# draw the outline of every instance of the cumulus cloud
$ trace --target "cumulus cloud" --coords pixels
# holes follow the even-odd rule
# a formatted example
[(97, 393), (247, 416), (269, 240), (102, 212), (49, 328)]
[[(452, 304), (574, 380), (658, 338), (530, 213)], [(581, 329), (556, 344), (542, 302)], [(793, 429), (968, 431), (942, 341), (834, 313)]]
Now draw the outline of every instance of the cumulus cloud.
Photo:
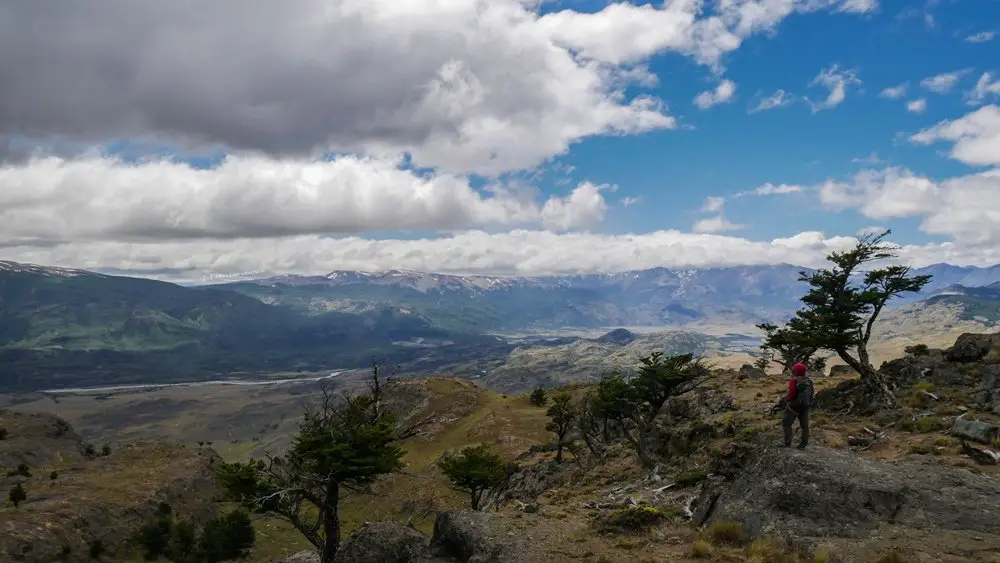
[(907, 111), (919, 114), (925, 111), (927, 106), (927, 102), (925, 98), (919, 98), (907, 102), (906, 107)]
[(917, 175), (906, 169), (891, 168), (879, 171), (861, 172), (848, 183), (826, 182), (819, 191), (821, 201), (832, 209), (854, 208), (867, 218), (886, 219), (909, 217), (922, 217), (920, 229), (930, 234), (949, 236), (962, 246), (970, 249), (1000, 242), (1000, 169), (953, 178), (939, 182)]
[(694, 102), (700, 109), (704, 110), (718, 104), (727, 103), (731, 102), (735, 93), (736, 87), (734, 82), (728, 79), (721, 81), (714, 90), (705, 91), (700, 93), (694, 98)]
[(829, 93), (823, 101), (815, 102), (808, 100), (814, 113), (826, 109), (830, 109), (839, 105), (845, 100), (847, 91), (852, 85), (860, 85), (861, 81), (857, 77), (857, 71), (853, 69), (841, 69), (838, 63), (831, 67), (822, 70), (810, 84), (810, 86), (822, 86), (828, 89)]
[(1000, 97), (1000, 80), (994, 80), (991, 72), (984, 72), (977, 81), (976, 85), (971, 91), (967, 92), (966, 97), (967, 102), (971, 105), (979, 105), (985, 102), (988, 97)]
[(966, 42), (975, 43), (982, 43), (990, 41), (995, 37), (995, 31), (983, 31), (967, 36), (965, 39)]
[(876, 152), (872, 152), (869, 156), (865, 157), (858, 157), (852, 158), (851, 162), (858, 164), (867, 164), (871, 165), (878, 164), (882, 163), (883, 161)]
[(129, 164), (113, 159), (94, 156), (67, 160), (54, 156), (0, 169), (0, 241), (35, 241), (40, 244), (78, 240), (136, 241), (156, 239), (214, 238), (219, 239), (416, 229), (452, 229), (535, 224), (554, 230), (589, 227), (602, 221), (607, 208), (602, 192), (606, 187), (583, 182), (568, 195), (538, 203), (529, 192), (499, 185), (492, 187), (490, 197), (472, 188), (465, 177), (442, 174), (420, 175), (398, 167), (398, 162), (345, 155), (329, 161), (275, 160), (262, 157), (227, 157), (218, 167), (201, 170), (179, 162), (157, 161)]
[(911, 141), (924, 145), (938, 142), (952, 142), (953, 146), (950, 152), (951, 157), (966, 164), (1000, 166), (1000, 106), (990, 105), (981, 108), (958, 119), (942, 121), (909, 137)]
[(803, 191), (803, 187), (796, 185), (790, 185), (784, 184), (776, 185), (769, 183), (763, 185), (758, 187), (751, 192), (741, 192), (736, 195), (739, 196), (752, 194), (760, 196), (769, 195), (777, 195), (784, 194), (799, 193)]
[(752, 34), (770, 31), (792, 13), (822, 10), (865, 12), (868, 6), (855, 0), (810, 0), (726, 2), (709, 11), (697, 0), (680, 0), (658, 7), (613, 3), (596, 12), (559, 11), (541, 15), (537, 3), (520, 0), (463, 1), (329, 0), (222, 0), (206, 4), (192, 0), (95, 0), (85, 3), (12, 2), (0, 9), (0, 53), (19, 53), (0, 67), (0, 136), (22, 135), (39, 141), (60, 136), (87, 144), (103, 144), (110, 139), (149, 138), (166, 144), (260, 152), (276, 156), (302, 156), (328, 152), (354, 152), (377, 156), (407, 152), (417, 165), (458, 173), (496, 174), (535, 166), (588, 136), (640, 132), (677, 126), (661, 101), (644, 95), (626, 96), (627, 85), (656, 78), (636, 66), (655, 54), (673, 50), (712, 66)]
[(725, 204), (726, 198), (718, 196), (707, 197), (701, 208), (701, 211), (711, 213), (721, 212)]
[(925, 89), (940, 94), (945, 94), (951, 91), (955, 85), (959, 82), (962, 77), (971, 72), (971, 69), (962, 69), (953, 72), (943, 73), (923, 79), (919, 84)]
[(756, 106), (751, 107), (747, 112), (751, 114), (763, 111), (766, 111), (787, 105), (791, 102), (791, 97), (786, 95), (785, 91), (781, 89), (777, 89), (774, 94), (762, 98)]
[(879, 96), (884, 98), (893, 99), (897, 99), (901, 98), (905, 95), (909, 85), (907, 81), (896, 86), (886, 88), (880, 92)]

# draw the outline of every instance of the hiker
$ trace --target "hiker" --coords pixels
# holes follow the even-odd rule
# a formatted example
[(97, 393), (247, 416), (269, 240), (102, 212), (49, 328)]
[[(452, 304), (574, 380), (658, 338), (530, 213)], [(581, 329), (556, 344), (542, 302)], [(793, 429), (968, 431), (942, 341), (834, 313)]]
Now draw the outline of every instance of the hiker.
[(801, 429), (801, 439), (797, 448), (802, 449), (807, 448), (809, 437), (809, 412), (813, 396), (813, 382), (807, 375), (807, 366), (802, 363), (796, 363), (792, 368), (792, 377), (789, 381), (784, 414), (782, 422), (784, 437), (784, 447), (790, 447), (792, 443), (792, 425), (797, 418)]

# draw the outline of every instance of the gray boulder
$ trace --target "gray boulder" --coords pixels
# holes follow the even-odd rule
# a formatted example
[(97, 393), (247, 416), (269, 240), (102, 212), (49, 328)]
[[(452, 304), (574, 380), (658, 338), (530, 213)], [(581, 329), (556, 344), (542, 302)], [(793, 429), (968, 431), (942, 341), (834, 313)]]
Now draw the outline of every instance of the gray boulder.
[(967, 333), (959, 336), (956, 340), (955, 344), (945, 352), (946, 359), (950, 361), (967, 363), (980, 361), (987, 356), (992, 348), (1000, 343), (1000, 335), (996, 334), (989, 334)]
[(1000, 426), (976, 420), (957, 419), (954, 422), (951, 432), (953, 435), (985, 444), (989, 444), (1000, 437)]
[(835, 365), (830, 368), (829, 373), (829, 377), (851, 376), (853, 377), (858, 375), (856, 371), (852, 368), (850, 366), (841, 364), (842, 365)]
[(431, 551), (435, 556), (451, 558), (464, 563), (513, 563), (525, 560), (520, 556), (519, 541), (515, 538), (501, 533), (493, 520), (498, 518), (495, 514), (462, 510), (454, 510), (439, 514), (436, 520), (431, 546)]
[(431, 560), (427, 537), (417, 530), (395, 521), (381, 521), (383, 522), (366, 523), (343, 541), (334, 559), (334, 563), (424, 563)]
[(981, 377), (978, 385), (973, 395), (974, 400), (990, 409), (995, 414), (1000, 415), (1000, 364), (988, 364), (982, 366), (980, 371)]
[(273, 563), (320, 563), (321, 559), (319, 553), (315, 550), (305, 550), (286, 558)]

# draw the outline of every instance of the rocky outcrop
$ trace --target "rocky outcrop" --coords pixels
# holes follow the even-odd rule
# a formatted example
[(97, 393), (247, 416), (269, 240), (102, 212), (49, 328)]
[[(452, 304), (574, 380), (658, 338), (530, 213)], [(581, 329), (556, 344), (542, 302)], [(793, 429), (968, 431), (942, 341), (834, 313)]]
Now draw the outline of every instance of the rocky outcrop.
[[(744, 457), (731, 479), (706, 486), (695, 505), (695, 522), (703, 525), (724, 520), (741, 523), (752, 537), (784, 537), (801, 544), (831, 543), (845, 560), (857, 560), (869, 539), (890, 535), (900, 537), (940, 534), (952, 537), (957, 545), (963, 545), (962, 538), (985, 549), (1000, 548), (1000, 530), (995, 526), (1000, 519), (1000, 482), (991, 477), (922, 460), (889, 462), (863, 459), (850, 452), (821, 448), (802, 451), (776, 448), (739, 452)], [(943, 557), (937, 560), (963, 560)]]
[(854, 369), (847, 365), (839, 364), (840, 365), (835, 365), (830, 368), (829, 373), (829, 377), (856, 377), (857, 373)]
[(956, 340), (955, 344), (944, 353), (947, 360), (954, 362), (977, 362), (982, 360), (996, 347), (1000, 346), (1000, 334), (989, 334), (967, 333), (959, 336)]
[(39, 467), (81, 459), (83, 451), (83, 442), (79, 434), (75, 432), (67, 422), (61, 418), (50, 414), (29, 414), (0, 410), (0, 468), (14, 468), (23, 463), (31, 467)]
[(766, 376), (765, 372), (751, 364), (747, 363), (742, 365), (738, 371), (738, 378), (741, 380), (755, 380), (763, 378)]

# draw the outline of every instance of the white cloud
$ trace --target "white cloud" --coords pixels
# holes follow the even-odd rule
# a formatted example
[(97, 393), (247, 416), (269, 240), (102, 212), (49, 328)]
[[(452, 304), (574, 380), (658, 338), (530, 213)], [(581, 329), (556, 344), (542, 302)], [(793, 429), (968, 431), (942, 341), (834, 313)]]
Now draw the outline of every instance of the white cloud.
[(943, 73), (923, 79), (919, 84), (925, 89), (940, 94), (944, 94), (950, 92), (954, 86), (958, 83), (960, 79), (971, 71), (971, 69), (962, 69), (953, 72)]
[(982, 244), (996, 247), (1000, 240), (1000, 170), (996, 169), (937, 182), (900, 168), (891, 168), (880, 171), (868, 171), (860, 173), (849, 183), (826, 182), (820, 189), (820, 200), (832, 209), (856, 208), (865, 217), (876, 219), (888, 219), (908, 217), (922, 217), (920, 229), (927, 233), (952, 237), (958, 247), (983, 251)]
[(544, 15), (538, 22), (558, 44), (579, 52), (583, 58), (613, 64), (624, 64), (640, 61), (652, 55), (667, 51), (676, 51), (689, 55), (701, 64), (717, 65), (721, 57), (739, 48), (744, 40), (754, 34), (772, 32), (781, 21), (792, 14), (829, 10), (851, 13), (864, 13), (875, 9), (876, 2), (869, 0), (746, 0), (714, 3), (715, 12), (700, 18), (705, 6), (699, 0), (679, 0), (656, 7), (649, 3), (640, 5), (623, 2), (612, 3), (595, 13), (584, 13), (571, 10), (564, 10)]
[[(244, 272), (317, 274), (339, 269), (367, 270), (398, 269), (451, 273), (516, 274), (533, 275), (623, 271), (655, 267), (696, 267), (788, 263), (804, 266), (821, 266), (828, 252), (848, 249), (854, 242), (854, 237), (826, 236), (820, 232), (805, 232), (768, 241), (755, 241), (733, 236), (686, 233), (672, 230), (638, 234), (609, 235), (580, 233), (558, 234), (546, 231), (518, 230), (495, 234), (473, 230), (439, 238), (370, 240), (358, 237), (332, 238), (313, 235), (264, 239), (158, 242), (127, 244), (104, 242), (82, 242), (43, 247), (5, 247), (3, 257), (8, 260), (94, 269), (109, 268), (138, 271), (174, 270), (160, 275), (199, 281), (203, 275)], [(969, 247), (950, 243), (902, 246), (901, 258), (911, 265), (921, 266), (939, 262), (982, 265), (1000, 263), (1000, 246)]]
[(988, 97), (1000, 97), (1000, 80), (993, 80), (991, 72), (984, 72), (977, 81), (976, 85), (971, 91), (967, 92), (966, 97), (967, 102), (971, 105), (978, 105), (984, 103)]
[(1000, 106), (990, 105), (981, 108), (958, 119), (942, 121), (932, 127), (910, 136), (911, 141), (921, 144), (928, 144), (945, 141), (954, 143), (949, 156), (966, 164), (1000, 166)]
[(873, 165), (882, 163), (883, 161), (877, 154), (876, 152), (872, 152), (869, 156), (861, 158), (862, 157), (856, 157), (851, 160), (852, 163), (869, 164)]
[(973, 43), (982, 43), (990, 41), (995, 37), (995, 31), (983, 31), (970, 35), (965, 38), (965, 41)]
[(731, 197), (743, 197), (749, 195), (761, 196), (776, 195), (782, 195), (802, 192), (804, 190), (803, 186), (783, 184), (775, 185), (771, 183), (766, 183), (753, 190), (738, 192)]
[(201, 170), (179, 163), (153, 161), (132, 165), (97, 156), (66, 160), (54, 156), (0, 169), (0, 241), (36, 241), (40, 244), (74, 240), (127, 240), (265, 237), (303, 234), (354, 233), (400, 229), (456, 229), (503, 225), (541, 224), (545, 228), (560, 230), (589, 226), (601, 222), (607, 207), (601, 192), (605, 187), (583, 182), (566, 197), (553, 197), (540, 204), (529, 192), (502, 185), (493, 186), (490, 198), (471, 188), (466, 178), (444, 174), (418, 175), (397, 167), (398, 162), (345, 156), (326, 162), (275, 160), (262, 157), (229, 157), (217, 168)]
[(907, 111), (918, 114), (923, 113), (926, 109), (927, 103), (925, 98), (919, 98), (914, 100), (907, 102), (906, 107)]
[(711, 213), (721, 212), (727, 199), (724, 197), (717, 196), (707, 197), (700, 211)]
[(734, 82), (727, 79), (719, 83), (717, 87), (713, 90), (702, 92), (695, 97), (694, 102), (700, 109), (704, 110), (718, 104), (727, 103), (731, 102), (735, 93), (736, 87)]
[(693, 225), (692, 230), (695, 233), (718, 233), (726, 231), (737, 230), (741, 229), (745, 226), (738, 224), (734, 224), (720, 214), (715, 216), (699, 220)]
[(620, 200), (620, 204), (624, 207), (629, 207), (641, 203), (643, 197), (624, 197)]
[(761, 111), (765, 111), (788, 105), (791, 101), (790, 97), (786, 96), (786, 92), (779, 88), (775, 93), (770, 96), (762, 98), (757, 105), (749, 109), (748, 113), (753, 114)]
[(857, 69), (841, 69), (839, 64), (834, 64), (831, 68), (821, 70), (809, 86), (821, 85), (829, 90), (828, 96), (822, 102), (809, 102), (814, 113), (826, 109), (834, 108), (845, 100), (847, 91), (851, 85), (860, 85), (861, 81), (857, 77)]
[(905, 95), (909, 85), (907, 81), (896, 86), (886, 88), (880, 92), (879, 96), (884, 98), (893, 99), (897, 99), (901, 98)]

